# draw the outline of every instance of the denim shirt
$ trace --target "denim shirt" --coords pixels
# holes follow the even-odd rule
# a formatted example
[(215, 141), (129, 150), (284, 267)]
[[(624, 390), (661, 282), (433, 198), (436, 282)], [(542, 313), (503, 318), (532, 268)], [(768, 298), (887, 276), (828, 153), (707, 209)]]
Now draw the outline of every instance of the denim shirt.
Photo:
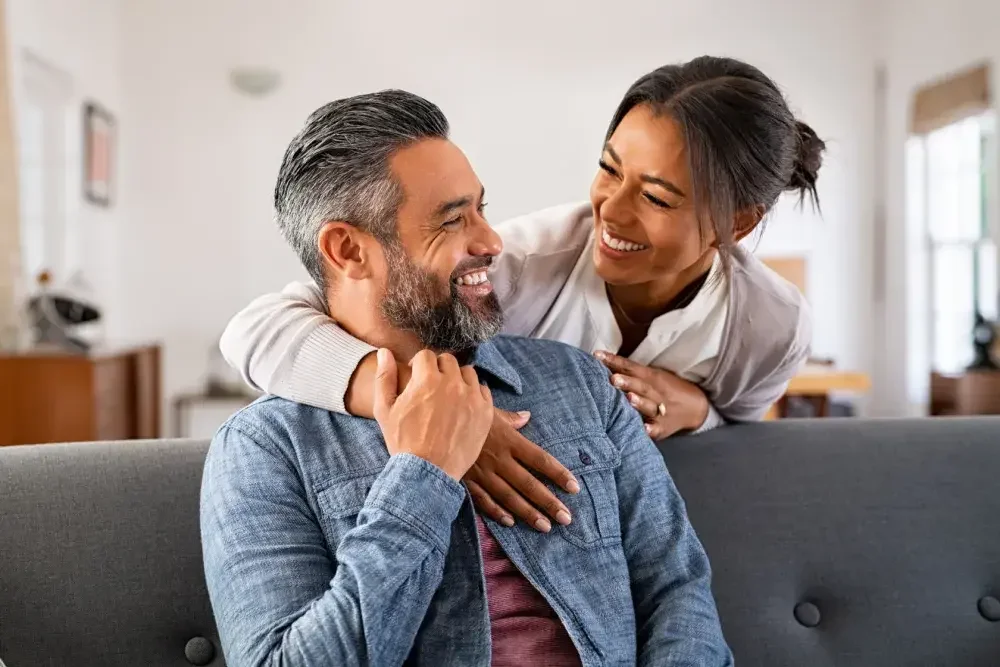
[[(233, 416), (214, 437), (206, 463), (201, 496), (201, 528), (207, 584), (229, 667), (326, 667), (332, 665), (463, 667), (490, 664), (490, 630), (483, 568), (473, 506), (465, 488), (434, 465), (410, 454), (389, 455), (377, 423), (267, 396)], [(608, 381), (606, 369), (583, 352), (556, 342), (500, 337), (479, 347), (473, 362), (481, 379), (491, 388), (497, 408), (532, 411), (531, 422), (521, 431), (571, 470), (582, 486), (576, 495), (555, 491), (574, 516), (572, 523), (542, 534), (520, 523), (510, 529), (487, 519), (488, 528), (520, 571), (543, 594), (565, 626), (585, 665), (732, 666), (710, 588), (710, 564), (689, 522), (682, 501), (637, 413)]]

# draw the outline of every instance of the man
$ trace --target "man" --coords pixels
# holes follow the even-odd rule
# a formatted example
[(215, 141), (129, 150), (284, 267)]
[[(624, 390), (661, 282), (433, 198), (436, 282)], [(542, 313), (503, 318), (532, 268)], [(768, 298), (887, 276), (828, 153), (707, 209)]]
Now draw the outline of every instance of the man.
[[(501, 249), (499, 239), (483, 217), (483, 188), (462, 152), (448, 140), (448, 123), (436, 106), (407, 92), (390, 91), (333, 102), (314, 113), (286, 151), (275, 193), (278, 223), (327, 297), (330, 314), (354, 336), (380, 348), (375, 422), (267, 397), (235, 415), (215, 436), (206, 464), (202, 494), (202, 537), (208, 586), (228, 663), (231, 667), (361, 665), (657, 665), (731, 665), (711, 594), (709, 566), (666, 469), (636, 413), (609, 383), (601, 365), (578, 350), (554, 342), (498, 337), (503, 317), (485, 271)], [(581, 491), (562, 497), (573, 520), (545, 535), (522, 525), (508, 527), (477, 517), (461, 479), (477, 458), (491, 424), (493, 407), (534, 413), (529, 436), (576, 474)], [(397, 358), (411, 375), (401, 393), (397, 384)]]

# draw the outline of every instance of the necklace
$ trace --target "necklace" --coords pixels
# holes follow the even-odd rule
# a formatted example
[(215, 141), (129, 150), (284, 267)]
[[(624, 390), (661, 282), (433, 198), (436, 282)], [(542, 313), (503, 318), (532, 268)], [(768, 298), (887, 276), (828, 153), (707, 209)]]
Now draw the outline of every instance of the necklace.
[(606, 285), (606, 294), (613, 311), (625, 321), (630, 327), (648, 327), (661, 314), (684, 308), (691, 304), (707, 281), (710, 271), (708, 270), (686, 286), (672, 299), (660, 313), (647, 320), (636, 321), (630, 317), (621, 305), (616, 302), (611, 293), (610, 285)]

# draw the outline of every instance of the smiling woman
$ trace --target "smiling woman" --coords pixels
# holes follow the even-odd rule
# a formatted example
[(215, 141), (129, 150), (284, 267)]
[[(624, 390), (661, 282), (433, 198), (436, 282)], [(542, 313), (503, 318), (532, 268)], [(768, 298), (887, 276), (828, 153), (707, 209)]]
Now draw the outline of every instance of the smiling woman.
[[(816, 182), (824, 145), (809, 126), (796, 120), (775, 83), (754, 66), (727, 58), (702, 57), (683, 64), (662, 66), (636, 80), (615, 112), (604, 140), (588, 202), (560, 206), (512, 220), (495, 227), (504, 248), (493, 264), (489, 282), (504, 311), (506, 333), (558, 340), (596, 354), (611, 371), (610, 382), (626, 393), (654, 439), (722, 424), (762, 419), (808, 353), (812, 320), (801, 293), (741, 247), (740, 241), (757, 228), (785, 190), (818, 204)], [(325, 296), (315, 286), (292, 284), (281, 294), (261, 297), (233, 319), (221, 341), (225, 356), (253, 385), (280, 396), (337, 411), (370, 414), (374, 350), (347, 334), (325, 315)], [(508, 511), (544, 531), (552, 526), (542, 513), (565, 523), (565, 506), (525, 468), (531, 468), (573, 492), (573, 476), (511, 428), (525, 421), (508, 416), (497, 419), (480, 459), (465, 478), (480, 508), (499, 521), (512, 521)], [(483, 253), (470, 245), (463, 254), (470, 259)]]

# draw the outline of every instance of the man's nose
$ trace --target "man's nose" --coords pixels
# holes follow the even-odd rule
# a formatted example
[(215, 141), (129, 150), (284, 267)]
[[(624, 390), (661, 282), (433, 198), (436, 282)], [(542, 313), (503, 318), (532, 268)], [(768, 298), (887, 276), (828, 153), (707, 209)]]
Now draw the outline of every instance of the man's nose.
[(486, 256), (491, 257), (499, 255), (502, 251), (503, 247), (503, 243), (500, 237), (485, 219), (480, 218), (473, 225), (473, 235), (469, 245), (469, 251), (472, 256)]

